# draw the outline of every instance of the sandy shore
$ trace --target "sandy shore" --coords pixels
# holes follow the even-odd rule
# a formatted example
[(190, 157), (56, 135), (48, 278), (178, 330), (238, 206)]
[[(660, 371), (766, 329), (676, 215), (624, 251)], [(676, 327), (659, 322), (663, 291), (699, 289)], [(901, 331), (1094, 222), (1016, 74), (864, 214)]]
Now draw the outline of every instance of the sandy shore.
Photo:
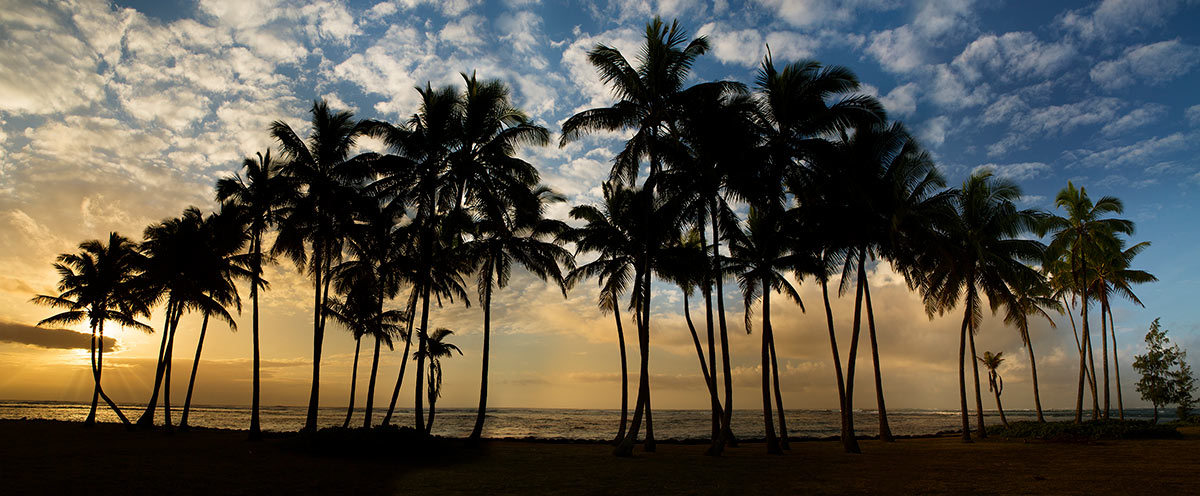
[(295, 441), (281, 434), (259, 443), (245, 442), (245, 432), (202, 430), (167, 435), (160, 431), (127, 431), (114, 424), (90, 428), (63, 422), (0, 420), (0, 488), (4, 494), (113, 493), (136, 494), (391, 494), (420, 493), (521, 494), (814, 494), (1016, 494), (1182, 494), (1200, 490), (1199, 432), (1192, 430), (1181, 440), (1136, 440), (1073, 444), (994, 439), (967, 445), (952, 437), (902, 440), (891, 445), (865, 440), (862, 455), (844, 455), (836, 441), (798, 442), (784, 456), (766, 456), (761, 445), (746, 443), (720, 458), (704, 457), (702, 445), (660, 445), (657, 453), (638, 452), (634, 458), (614, 458), (606, 445), (491, 440), (482, 450), (457, 450), (434, 459), (385, 460), (312, 455), (294, 449)]

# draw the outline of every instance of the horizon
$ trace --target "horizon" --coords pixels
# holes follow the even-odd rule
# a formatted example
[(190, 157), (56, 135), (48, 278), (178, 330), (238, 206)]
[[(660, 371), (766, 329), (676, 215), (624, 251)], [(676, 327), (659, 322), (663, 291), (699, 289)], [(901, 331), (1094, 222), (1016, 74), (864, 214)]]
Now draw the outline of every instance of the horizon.
[[(563, 120), (579, 110), (611, 104), (611, 96), (583, 55), (596, 43), (613, 44), (628, 56), (636, 52), (644, 24), (654, 13), (679, 20), (690, 36), (708, 35), (714, 49), (697, 61), (691, 82), (731, 79), (751, 84), (768, 42), (778, 64), (805, 58), (850, 67), (896, 120), (907, 122), (955, 187), (974, 170), (988, 169), (1023, 186), (1022, 206), (1055, 212), (1051, 198), (1070, 181), (1087, 188), (1093, 199), (1110, 194), (1122, 199), (1138, 229), (1130, 240), (1154, 243), (1135, 263), (1161, 280), (1134, 288), (1147, 308), (1114, 301), (1125, 402), (1133, 409), (1147, 406), (1135, 392), (1132, 363), (1152, 318), (1161, 316), (1172, 341), (1187, 349), (1200, 350), (1200, 310), (1190, 300), (1200, 291), (1196, 193), (1200, 188), (1200, 32), (1200, 7), (1185, 2), (1075, 2), (1071, 7), (979, 5), (967, 0), (923, 3), (913, 8), (816, 2), (809, 12), (786, 2), (659, 2), (649, 10), (587, 4), (565, 6), (515, 0), (506, 4), (320, 2), (301, 9), (291, 2), (204, 1), (189, 5), (79, 0), (76, 4), (34, 5), (0, 14), (9, 41), (23, 46), (21, 56), (0, 57), (7, 78), (0, 79), (0, 232), (0, 266), (0, 396), (37, 401), (86, 401), (92, 386), (85, 347), (66, 349), (17, 334), (53, 312), (28, 302), (36, 294), (55, 294), (54, 257), (113, 230), (138, 240), (144, 227), (193, 206), (214, 209), (213, 182), (240, 169), (242, 159), (273, 146), (266, 125), (277, 118), (307, 133), (309, 101), (323, 99), (362, 118), (402, 122), (417, 109), (414, 85), (461, 85), (460, 70), (508, 83), (516, 104), (558, 138)], [(565, 297), (519, 268), (509, 286), (494, 295), (491, 406), (502, 408), (619, 409), (619, 370), (613, 320), (596, 309), (596, 281), (581, 283)], [(953, 312), (931, 319), (900, 276), (885, 262), (869, 271), (889, 408), (957, 411), (954, 370), (958, 319)], [(272, 287), (263, 293), (263, 405), (303, 406), (311, 364), (310, 281), (285, 260), (264, 269)], [(835, 409), (837, 398), (823, 317), (782, 301), (772, 308), (787, 410)], [(708, 400), (683, 319), (679, 288), (657, 281), (650, 365), (656, 409), (706, 409)], [(570, 206), (596, 202), (620, 137), (598, 134), (561, 147), (528, 147), (519, 151), (567, 201), (549, 214), (563, 220)], [(212, 323), (197, 378), (196, 405), (249, 400), (249, 309), (238, 316), (238, 333)], [(443, 408), (471, 408), (477, 399), (482, 311), (455, 303), (433, 311), (431, 325), (451, 328), (465, 355), (446, 361)], [(105, 353), (105, 390), (119, 403), (143, 403), (149, 396), (159, 335), (112, 329), (116, 350)], [(1048, 410), (1072, 407), (1078, 368), (1067, 315), (1054, 330), (1044, 322), (1031, 323), (1044, 405)], [(1017, 331), (985, 311), (978, 350), (1004, 351), (1005, 409), (1032, 408), (1028, 371)], [(756, 334), (742, 333), (741, 293), (733, 283), (725, 288), (736, 389), (734, 410), (756, 404)], [(345, 407), (354, 342), (337, 326), (329, 327), (322, 360), (321, 407)], [(194, 313), (181, 322), (173, 376), (182, 389), (199, 323)], [(400, 361), (396, 351), (381, 357), (376, 403), (386, 405)], [(848, 343), (852, 294), (833, 300), (840, 341)], [(874, 407), (873, 384), (861, 352), (857, 408)], [(810, 280), (799, 288), (807, 306), (821, 297)], [(364, 138), (360, 151), (380, 150), (380, 143)], [(161, 309), (146, 323), (161, 328)], [(400, 396), (411, 397), (411, 377)]]

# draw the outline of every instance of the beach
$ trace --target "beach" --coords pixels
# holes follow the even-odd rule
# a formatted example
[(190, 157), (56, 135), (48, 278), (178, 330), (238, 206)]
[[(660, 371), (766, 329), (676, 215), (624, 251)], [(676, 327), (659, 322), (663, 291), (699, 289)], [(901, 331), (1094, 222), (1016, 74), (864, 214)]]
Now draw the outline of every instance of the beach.
[(1091, 443), (1061, 443), (992, 438), (966, 445), (956, 436), (911, 438), (888, 444), (865, 439), (860, 456), (844, 454), (838, 441), (796, 441), (783, 456), (768, 456), (761, 444), (743, 443), (719, 458), (704, 456), (704, 444), (660, 444), (656, 453), (644, 453), (639, 446), (633, 458), (613, 458), (610, 446), (600, 443), (560, 443), (508, 440), (487, 442), (481, 449), (461, 448), (451, 439), (448, 452), (422, 459), (420, 455), (385, 459), (350, 456), (346, 453), (317, 455), (300, 450), (294, 434), (274, 434), (259, 442), (248, 442), (243, 431), (202, 429), (168, 434), (159, 429), (130, 431), (111, 423), (88, 428), (78, 423), (37, 420), (0, 420), (0, 476), (5, 494), (59, 494), (67, 491), (100, 494), (401, 494), (417, 492), (440, 494), (941, 494), (1120, 494), (1177, 494), (1195, 490), (1195, 478), (1200, 462), (1194, 455), (1200, 444), (1200, 429), (1183, 428), (1184, 439), (1103, 441)]

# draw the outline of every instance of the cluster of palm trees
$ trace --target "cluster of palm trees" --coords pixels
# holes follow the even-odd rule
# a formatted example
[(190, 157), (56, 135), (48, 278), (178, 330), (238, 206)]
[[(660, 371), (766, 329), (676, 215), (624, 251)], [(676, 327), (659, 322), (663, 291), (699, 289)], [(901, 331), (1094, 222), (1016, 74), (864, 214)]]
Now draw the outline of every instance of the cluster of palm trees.
[[(965, 362), (972, 362), (979, 435), (984, 435), (974, 337), (983, 318), (983, 298), (1018, 329), (1030, 359), (1038, 418), (1043, 420), (1028, 318), (1080, 306), (1080, 383), (1076, 419), (1080, 420), (1085, 383), (1090, 385), (1094, 416), (1100, 412), (1088, 316), (1089, 303), (1101, 302), (1104, 415), (1108, 416), (1108, 336), (1113, 336), (1109, 296), (1120, 295), (1140, 303), (1129, 287), (1154, 278), (1129, 266), (1147, 243), (1124, 247), (1133, 223), (1105, 216), (1121, 212), (1121, 202), (1108, 196), (1093, 204), (1084, 190), (1069, 185), (1056, 198), (1066, 217), (1017, 207), (1022, 194), (1016, 184), (984, 172), (973, 174), (958, 188), (949, 188), (933, 161), (903, 124), (890, 121), (878, 99), (859, 93), (859, 79), (846, 68), (805, 60), (777, 67), (768, 52), (752, 88), (730, 80), (687, 85), (693, 63), (709, 49), (709, 43), (657, 18), (647, 24), (643, 48), (633, 62), (612, 46), (596, 45), (588, 57), (617, 99), (611, 106), (584, 110), (563, 122), (560, 147), (594, 132), (620, 131), (630, 136), (614, 159), (601, 204), (577, 205), (569, 211), (576, 227), (545, 216), (547, 205), (564, 199), (541, 184), (535, 167), (515, 155), (523, 145), (548, 145), (551, 134), (511, 104), (506, 85), (463, 74), (464, 87), (420, 88), (421, 106), (405, 124), (358, 120), (316, 101), (307, 140), (281, 121), (270, 126), (281, 157), (266, 152), (244, 162), (244, 173), (217, 182), (219, 212), (205, 216), (195, 209), (148, 228), (140, 246), (114, 234), (107, 246), (95, 240), (81, 245), (83, 254), (60, 256), (60, 297), (40, 296), (36, 301), (69, 308), (44, 324), (89, 320), (102, 337), (104, 320), (144, 328), (134, 319), (161, 303), (166, 309), (153, 397), (139, 423), (152, 423), (160, 384), (169, 427), (170, 366), (175, 328), (185, 310), (233, 323), (227, 308), (241, 308), (235, 281), (248, 280), (252, 302), (254, 355), (251, 436), (259, 436), (258, 293), (267, 288), (262, 266), (283, 255), (310, 276), (313, 290), (313, 379), (305, 430), (316, 430), (322, 343), (328, 317), (350, 330), (356, 342), (348, 426), (353, 408), (361, 337), (375, 339), (363, 426), (370, 427), (381, 346), (404, 342), (401, 365), (383, 424), (391, 423), (410, 353), (415, 361), (415, 429), (430, 432), (441, 381), (441, 360), (459, 349), (445, 340), (451, 330), (428, 331), (431, 302), (470, 302), (467, 278), (474, 277), (484, 316), (479, 407), (469, 442), (481, 439), (487, 404), (492, 299), (508, 282), (514, 262), (563, 291), (594, 277), (600, 287), (598, 307), (614, 314), (622, 366), (622, 407), (614, 454), (629, 455), (640, 436), (646, 450), (654, 450), (649, 358), (655, 277), (684, 291), (684, 310), (712, 410), (711, 455), (738, 441), (731, 429), (733, 386), (724, 284), (733, 279), (742, 291), (746, 333), (759, 332), (764, 427), (768, 452), (787, 450), (788, 437), (771, 316), (772, 295), (780, 294), (804, 308), (795, 285), (810, 277), (821, 287), (838, 393), (845, 451), (858, 452), (853, 415), (857, 357), (864, 326), (870, 346), (881, 440), (891, 441), (868, 270), (886, 261), (921, 295), (930, 317), (962, 307), (959, 383), (964, 439), (970, 440)], [(841, 297), (854, 290), (851, 339), (843, 368), (830, 301), (831, 281)], [(638, 383), (631, 417), (623, 309), (632, 312), (638, 346)], [(383, 140), (388, 152), (353, 154), (363, 135)], [(704, 323), (692, 321), (691, 298), (697, 289), (703, 298)], [(101, 355), (93, 351), (96, 395), (106, 399), (99, 382)], [(1048, 246), (1030, 236), (1052, 235)]]

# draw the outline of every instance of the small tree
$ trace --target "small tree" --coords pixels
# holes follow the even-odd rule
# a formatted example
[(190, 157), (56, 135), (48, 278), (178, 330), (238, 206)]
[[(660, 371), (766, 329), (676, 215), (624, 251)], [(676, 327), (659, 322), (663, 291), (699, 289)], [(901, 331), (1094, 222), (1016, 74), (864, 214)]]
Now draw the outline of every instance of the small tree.
[(1175, 345), (1168, 347), (1167, 330), (1160, 328), (1159, 319), (1154, 319), (1146, 336), (1147, 352), (1142, 355), (1135, 356), (1133, 367), (1143, 375), (1135, 386), (1143, 399), (1152, 402), (1154, 409), (1154, 423), (1158, 421), (1158, 410), (1160, 405), (1178, 403), (1180, 418), (1185, 418), (1193, 403), (1192, 393), (1194, 389), (1194, 380), (1191, 375), (1191, 368), (1185, 363), (1186, 352)]

